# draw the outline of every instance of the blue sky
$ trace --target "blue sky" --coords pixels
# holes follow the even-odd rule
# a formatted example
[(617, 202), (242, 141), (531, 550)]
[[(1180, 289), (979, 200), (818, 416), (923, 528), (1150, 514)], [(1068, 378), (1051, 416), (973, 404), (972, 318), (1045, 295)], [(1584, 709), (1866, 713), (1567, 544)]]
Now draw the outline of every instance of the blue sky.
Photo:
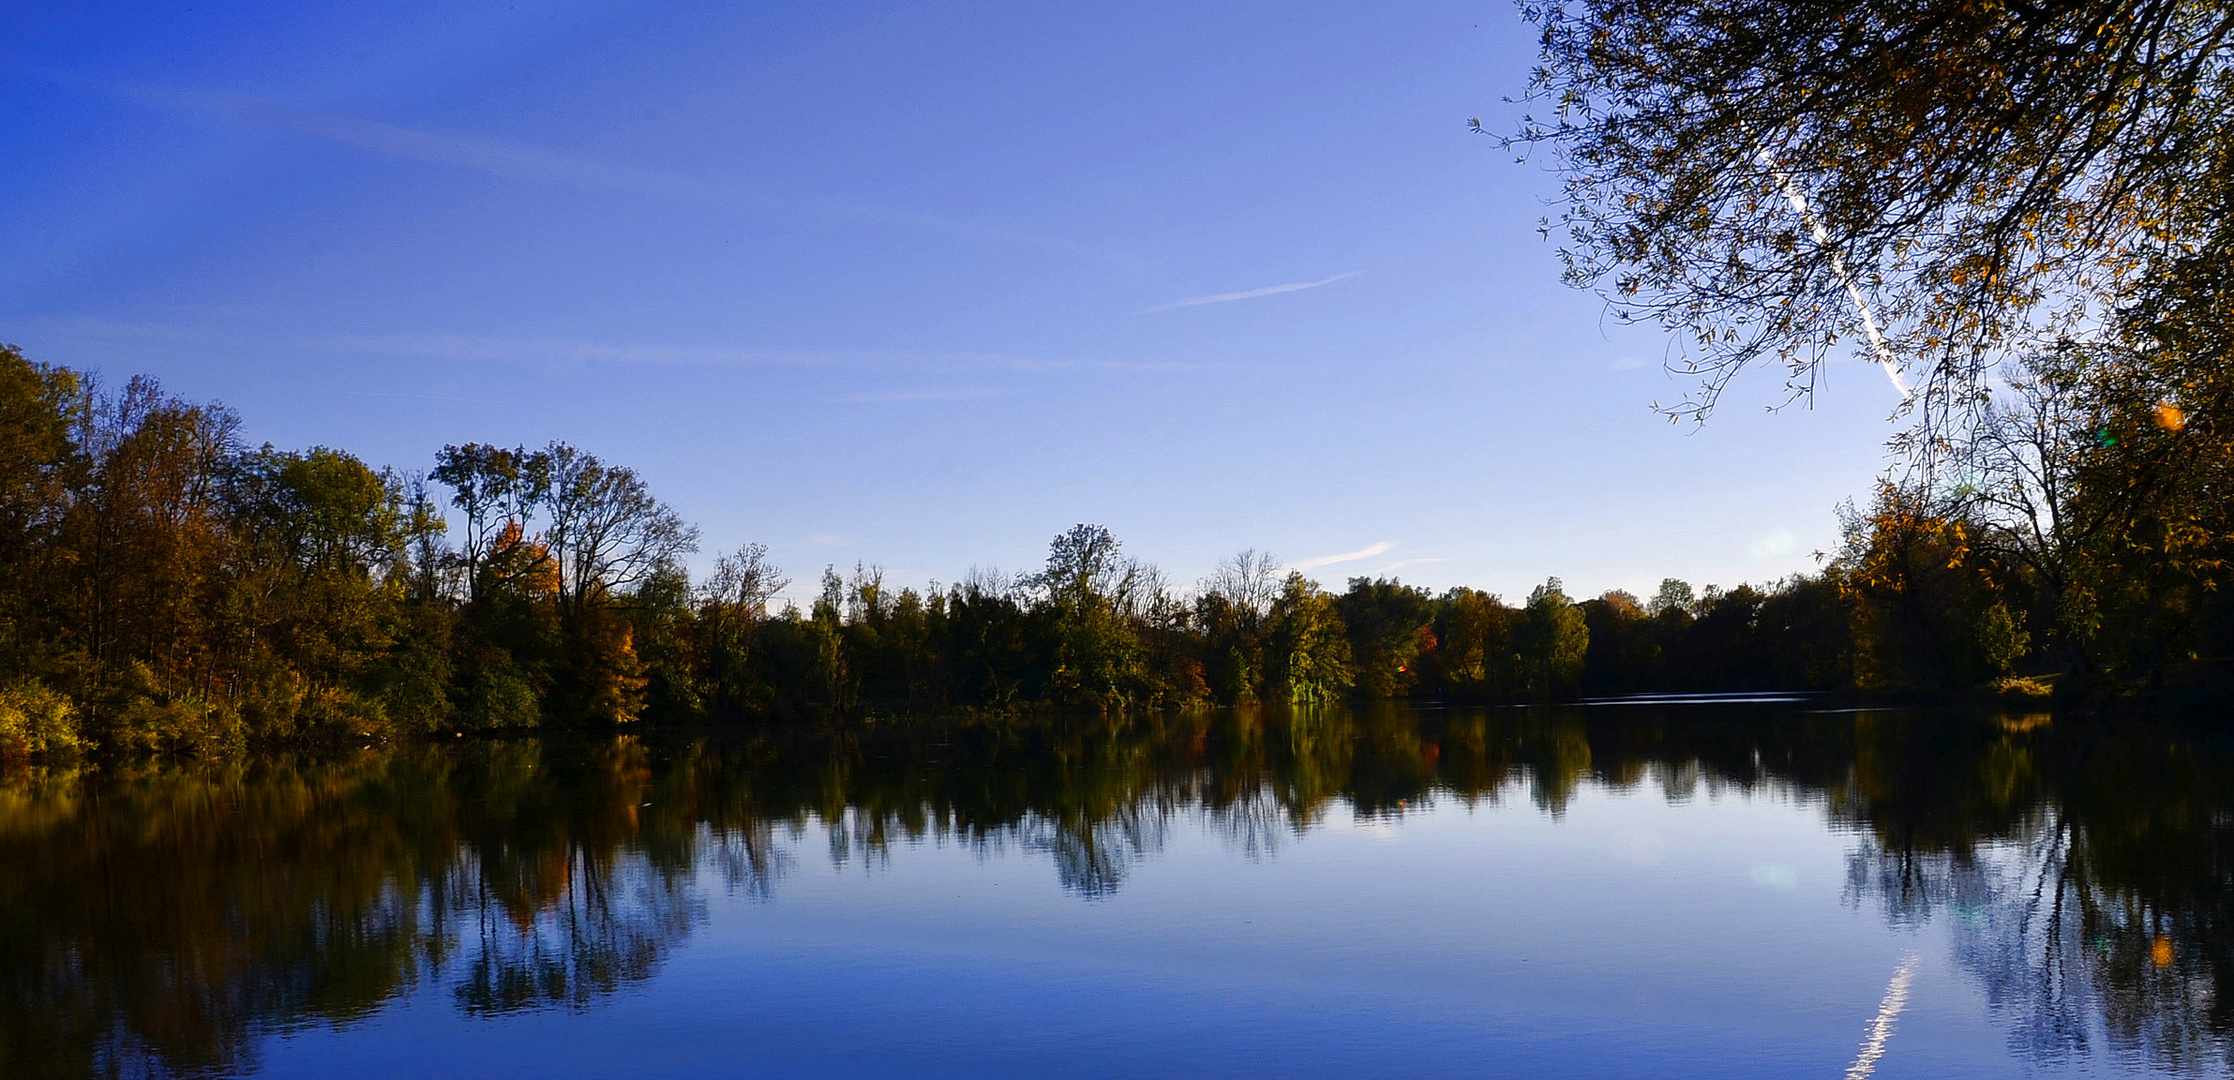
[(880, 563), (897, 582), (953, 581), (972, 566), (1034, 567), (1052, 534), (1076, 521), (1100, 522), (1184, 584), (1241, 547), (1267, 548), (1332, 585), (1361, 572), (1517, 594), (1555, 573), (1575, 592), (1651, 588), (1663, 575), (1728, 584), (1801, 570), (1835, 541), (1834, 504), (1869, 492), (1896, 400), (1883, 375), (1858, 361), (1837, 364), (1813, 408), (1770, 413), (1780, 380), (1758, 372), (1701, 431), (1649, 409), (1685, 392), (1657, 330), (1612, 325), (1596, 298), (1560, 286), (1555, 244), (1538, 234), (1556, 178), (1466, 130), (1469, 116), (1507, 127), (1534, 56), (1531, 32), (1508, 3), (1248, 4), (285, 4), (15, 3), (0, 47), (0, 340), (115, 381), (145, 371), (181, 394), (235, 406), (254, 441), (344, 447), (375, 463), (423, 469), (444, 442), (571, 443), (637, 469), (720, 550), (757, 539), (802, 583), (826, 564)]

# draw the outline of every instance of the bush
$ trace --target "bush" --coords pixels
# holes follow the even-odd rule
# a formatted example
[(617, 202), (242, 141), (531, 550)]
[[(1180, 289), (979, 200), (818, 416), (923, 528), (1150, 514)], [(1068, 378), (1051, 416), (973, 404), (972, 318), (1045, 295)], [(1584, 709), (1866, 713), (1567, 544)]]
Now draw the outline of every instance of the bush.
[(33, 755), (52, 755), (73, 752), (82, 746), (75, 706), (64, 696), (36, 683), (26, 683), (0, 690), (0, 758), (21, 758)]
[(141, 696), (128, 699), (117, 715), (117, 748), (169, 752), (199, 752), (242, 748), (248, 736), (239, 714), (189, 693), (170, 697)]
[(2005, 677), (2026, 655), (2030, 645), (2030, 635), (2019, 626), (2004, 603), (1997, 599), (1980, 613), (1975, 621), (1973, 636), (1980, 663), (1995, 677)]
[(301, 713), (301, 728), (307, 734), (326, 736), (384, 737), (390, 733), (391, 723), (381, 703), (344, 689), (327, 687), (313, 690), (306, 696)]
[(540, 695), (527, 678), (500, 653), (491, 651), (483, 655), (488, 662), (474, 673), (455, 717), (455, 722), (466, 729), (523, 729), (537, 727), (541, 721)]

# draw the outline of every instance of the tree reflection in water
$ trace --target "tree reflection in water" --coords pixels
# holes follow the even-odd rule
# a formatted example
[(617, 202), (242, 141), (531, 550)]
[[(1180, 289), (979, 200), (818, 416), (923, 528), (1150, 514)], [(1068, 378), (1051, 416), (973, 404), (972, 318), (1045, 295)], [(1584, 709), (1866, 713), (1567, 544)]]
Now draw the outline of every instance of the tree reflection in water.
[(2216, 988), (2227, 984), (2234, 943), (2227, 938), (2234, 799), (2224, 750), (2164, 729), (2121, 733), (2054, 729), (2035, 723), (2010, 723), (1952, 757), (1935, 787), (1917, 783), (1901, 794), (1928, 805), (1892, 810), (1867, 794), (1841, 810), (1867, 832), (1849, 859), (1850, 895), (1875, 904), (1896, 924), (1941, 919), (1952, 925), (1957, 962), (1976, 979), (2009, 1031), (2012, 1051), (2049, 1062), (2089, 1053), (2099, 1040), (2113, 1052), (2175, 1073), (2202, 1074), (2226, 1066), (2234, 1016)]
[(2229, 850), (2234, 755), (2208, 737), (2180, 729), (1891, 713), (1805, 715), (1774, 705), (1708, 709), (1541, 709), (1419, 715), (1393, 709), (1235, 712), (1125, 721), (918, 724), (407, 746), (346, 755), (28, 771), (0, 784), (0, 1076), (195, 1075), (248, 1071), (263, 1032), (360, 1020), (406, 992), (439, 987), (467, 1014), (582, 1007), (652, 973), (703, 917), (705, 889), (773, 897), (808, 834), (822, 833), (833, 865), (878, 865), (893, 845), (927, 840), (1048, 859), (1064, 889), (1084, 899), (1111, 895), (1178, 830), (1207, 829), (1240, 856), (1265, 859), (1333, 814), (1395, 817), (1450, 799), (1472, 806), (1522, 798), (1556, 819), (1584, 787), (1655, 791), (1672, 803), (1723, 790), (1793, 792), (1855, 832), (1848, 895), (1898, 924), (1940, 919), (2021, 1053), (2045, 1060), (2107, 1048), (2180, 1072), (2227, 1063)]

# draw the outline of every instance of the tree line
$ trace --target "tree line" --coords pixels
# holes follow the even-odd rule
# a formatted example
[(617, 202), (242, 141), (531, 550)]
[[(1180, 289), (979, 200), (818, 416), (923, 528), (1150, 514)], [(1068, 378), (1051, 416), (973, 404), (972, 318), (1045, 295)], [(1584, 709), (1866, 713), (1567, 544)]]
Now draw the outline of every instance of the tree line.
[[(1588, 692), (1966, 687), (2027, 670), (2159, 671), (2208, 642), (2223, 655), (2227, 611), (2207, 534), (2185, 555), (2188, 577), (2130, 556), (2147, 527), (2103, 519), (2105, 503), (2139, 515), (2224, 513), (2202, 493), (2183, 504), (2129, 496), (2100, 454), (2172, 455), (2162, 422), (2128, 438), (2087, 440), (2088, 454), (2020, 442), (2026, 431), (2059, 433), (2060, 415), (2010, 412), (1999, 452), (2015, 463), (2077, 462), (2028, 487), (1984, 466), (1953, 511), (1889, 487), (1821, 572), (1726, 590), (1669, 580), (1649, 599), (1616, 590), (1578, 601), (1554, 577), (1517, 602), (1465, 586), (1435, 593), (1385, 577), (1355, 577), (1336, 593), (1254, 550), (1237, 554), (1192, 588), (1178, 588), (1099, 525), (1078, 525), (1053, 539), (1044, 566), (1019, 576), (976, 570), (949, 587), (891, 588), (875, 567), (825, 568), (811, 602), (777, 605), (789, 581), (754, 543), (720, 556), (700, 582), (684, 569), (698, 535), (631, 470), (561, 442), (536, 449), (469, 443), (443, 447), (425, 474), (374, 468), (341, 449), (247, 447), (233, 412), (171, 395), (145, 377), (105, 393), (82, 373), (0, 352), (0, 752), (18, 755), (79, 747), (186, 749), (256, 741), (623, 723), (1063, 709), (1110, 712), (1348, 699), (1541, 700)], [(2046, 499), (2052, 523), (2026, 531), (2026, 499)], [(2038, 408), (2066, 408), (2061, 382), (2042, 380)]]

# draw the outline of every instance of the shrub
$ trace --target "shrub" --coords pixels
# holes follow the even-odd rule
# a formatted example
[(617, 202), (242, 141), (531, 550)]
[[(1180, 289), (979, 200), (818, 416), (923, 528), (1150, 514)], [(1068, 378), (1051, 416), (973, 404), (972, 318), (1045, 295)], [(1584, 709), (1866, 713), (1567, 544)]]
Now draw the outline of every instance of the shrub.
[(25, 683), (0, 690), (0, 757), (11, 758), (69, 753), (77, 750), (82, 746), (76, 709), (66, 697), (36, 683)]

